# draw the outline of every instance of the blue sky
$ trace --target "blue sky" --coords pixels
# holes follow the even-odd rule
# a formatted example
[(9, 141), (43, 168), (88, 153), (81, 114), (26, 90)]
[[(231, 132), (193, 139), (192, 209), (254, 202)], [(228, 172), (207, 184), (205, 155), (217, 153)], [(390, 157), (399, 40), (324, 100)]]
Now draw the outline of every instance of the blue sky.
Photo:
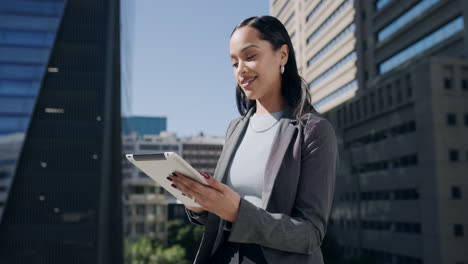
[(243, 19), (252, 16), (269, 14), (268, 0), (204, 1), (169, 1), (139, 0), (135, 3), (135, 11), (133, 53), (132, 109), (133, 115), (148, 116), (165, 116), (168, 120), (168, 131), (177, 133), (178, 136), (189, 136), (203, 132), (207, 135), (224, 136), (229, 121), (239, 116), (235, 102), (235, 81), (229, 55), (229, 40), (232, 29)]

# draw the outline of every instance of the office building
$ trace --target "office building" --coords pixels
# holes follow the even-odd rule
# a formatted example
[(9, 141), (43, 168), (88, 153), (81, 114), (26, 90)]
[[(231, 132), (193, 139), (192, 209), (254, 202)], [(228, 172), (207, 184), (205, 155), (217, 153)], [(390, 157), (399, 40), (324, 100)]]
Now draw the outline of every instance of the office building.
[(206, 172), (213, 175), (218, 161), (222, 151), (224, 143), (224, 138), (220, 137), (211, 136), (207, 136), (200, 134), (201, 135), (181, 139), (182, 143), (182, 157), (198, 171), (201, 172)]
[[(326, 39), (329, 33), (336, 37), (322, 46), (322, 39), (313, 42), (317, 50), (310, 54), (300, 53), (304, 60), (323, 60), (312, 68), (319, 69), (328, 62), (335, 63), (332, 58), (346, 49), (345, 40), (352, 42), (357, 56), (352, 59), (356, 84), (354, 95), (342, 101), (333, 96), (327, 101), (314, 100), (315, 105), (336, 127), (340, 152), (340, 165), (337, 176), (334, 207), (331, 218), (329, 230), (336, 236), (346, 257), (368, 255), (378, 263), (453, 263), (457, 264), (468, 263), (466, 229), (468, 225), (468, 201), (466, 197), (468, 190), (468, 142), (465, 135), (468, 131), (468, 94), (467, 27), (468, 1), (446, 0), (399, 1), (395, 0), (355, 1), (344, 11), (339, 11), (348, 1), (318, 1), (290, 1), (299, 10), (306, 10), (297, 27), (311, 14), (316, 17), (314, 28), (327, 28), (327, 24), (334, 24), (324, 32), (315, 33)], [(344, 62), (321, 79), (334, 90), (343, 91), (337, 80), (348, 76), (344, 70), (348, 64)], [(347, 17), (338, 15), (353, 12), (353, 36), (333, 33)], [(307, 41), (312, 35), (306, 35), (296, 46), (307, 47)], [(304, 75), (309, 83), (315, 81), (303, 70)], [(318, 94), (311, 86), (313, 96)]]
[[(166, 191), (157, 183), (143, 172), (124, 159), (123, 164), (124, 183), (123, 181), (124, 197), (124, 216), (125, 236), (131, 240), (135, 240), (141, 237), (146, 236), (165, 242), (167, 238), (167, 222), (171, 220), (181, 220), (185, 223), (189, 223), (188, 222), (183, 204)], [(198, 171), (213, 174), (224, 144), (224, 138), (201, 135), (183, 138), (178, 138), (175, 133), (163, 132), (158, 135), (143, 135), (143, 137), (135, 133), (124, 137), (124, 151), (128, 153), (145, 154), (163, 152), (175, 152), (179, 155)]]
[(0, 5), (0, 201), (0, 263), (123, 263), (121, 208), (121, 147), (120, 136), (121, 94), (120, 76), (126, 73), (120, 69), (120, 1), (98, 0), (46, 0), (42, 1), (24, 0), (5, 0)]
[(167, 130), (167, 117), (152, 117), (134, 116), (130, 116), (123, 119), (127, 126), (123, 126), (123, 133), (126, 135), (136, 132), (141, 139), (145, 135), (157, 135), (162, 132)]
[(270, 0), (270, 14), (282, 21), (290, 35), (296, 55), (297, 66), (301, 75), (307, 82), (314, 106), (319, 112), (323, 113), (352, 98), (360, 86), (357, 69), (358, 52), (359, 46), (357, 42), (357, 26), (355, 21), (357, 4), (355, 0)]
[[(125, 236), (131, 240), (136, 240), (142, 237), (150, 237), (165, 242), (167, 237), (168, 205), (176, 202), (172, 195), (167, 192), (156, 182), (135, 166), (125, 159), (123, 162), (123, 186), (124, 218)], [(174, 133), (163, 132), (158, 135), (145, 135), (141, 138), (139, 134), (135, 133), (123, 137), (124, 139), (123, 147), (125, 153), (143, 154), (163, 152), (175, 152), (181, 155), (181, 150), (182, 144)]]

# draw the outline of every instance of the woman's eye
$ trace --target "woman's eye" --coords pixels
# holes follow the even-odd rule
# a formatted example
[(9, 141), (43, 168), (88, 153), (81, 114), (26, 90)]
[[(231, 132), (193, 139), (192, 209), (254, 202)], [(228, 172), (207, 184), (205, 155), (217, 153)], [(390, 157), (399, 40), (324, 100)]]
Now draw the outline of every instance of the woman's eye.
[(233, 65), (232, 63), (232, 67), (237, 67), (238, 65), (238, 63), (234, 63)]
[(257, 55), (255, 54), (250, 56), (249, 56), (245, 59), (249, 60), (255, 57)]

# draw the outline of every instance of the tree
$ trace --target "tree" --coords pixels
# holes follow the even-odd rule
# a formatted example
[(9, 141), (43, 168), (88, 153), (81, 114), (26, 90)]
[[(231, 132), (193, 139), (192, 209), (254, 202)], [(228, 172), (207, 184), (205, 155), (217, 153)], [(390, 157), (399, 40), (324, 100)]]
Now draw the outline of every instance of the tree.
[(185, 249), (178, 245), (174, 245), (168, 248), (164, 248), (164, 247), (159, 241), (145, 237), (133, 242), (129, 240), (125, 240), (125, 263), (128, 264), (186, 264), (190, 263), (186, 260), (185, 253)]
[(184, 249), (186, 254), (186, 259), (193, 260), (195, 257), (204, 231), (204, 227), (202, 226), (191, 224), (184, 224), (179, 220), (168, 221), (168, 245), (180, 245)]

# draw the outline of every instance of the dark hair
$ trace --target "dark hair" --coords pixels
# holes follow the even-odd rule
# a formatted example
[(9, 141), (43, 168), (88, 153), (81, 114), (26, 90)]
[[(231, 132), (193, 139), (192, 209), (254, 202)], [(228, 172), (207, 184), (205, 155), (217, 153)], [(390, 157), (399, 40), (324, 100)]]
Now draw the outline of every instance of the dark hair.
[[(245, 19), (232, 30), (231, 37), (237, 29), (247, 26), (253, 27), (259, 31), (259, 38), (270, 42), (276, 52), (284, 44), (288, 45), (289, 53), (288, 60), (285, 66), (284, 74), (282, 74), (281, 93), (286, 101), (287, 105), (293, 109), (295, 118), (300, 125), (305, 113), (312, 112), (318, 113), (311, 104), (311, 96), (308, 90), (306, 81), (299, 75), (297, 67), (295, 55), (291, 40), (287, 31), (283, 24), (277, 18), (270, 16), (256, 16)], [(251, 108), (256, 107), (256, 102), (247, 98), (240, 86), (236, 83), (236, 102), (239, 113), (244, 116)]]

